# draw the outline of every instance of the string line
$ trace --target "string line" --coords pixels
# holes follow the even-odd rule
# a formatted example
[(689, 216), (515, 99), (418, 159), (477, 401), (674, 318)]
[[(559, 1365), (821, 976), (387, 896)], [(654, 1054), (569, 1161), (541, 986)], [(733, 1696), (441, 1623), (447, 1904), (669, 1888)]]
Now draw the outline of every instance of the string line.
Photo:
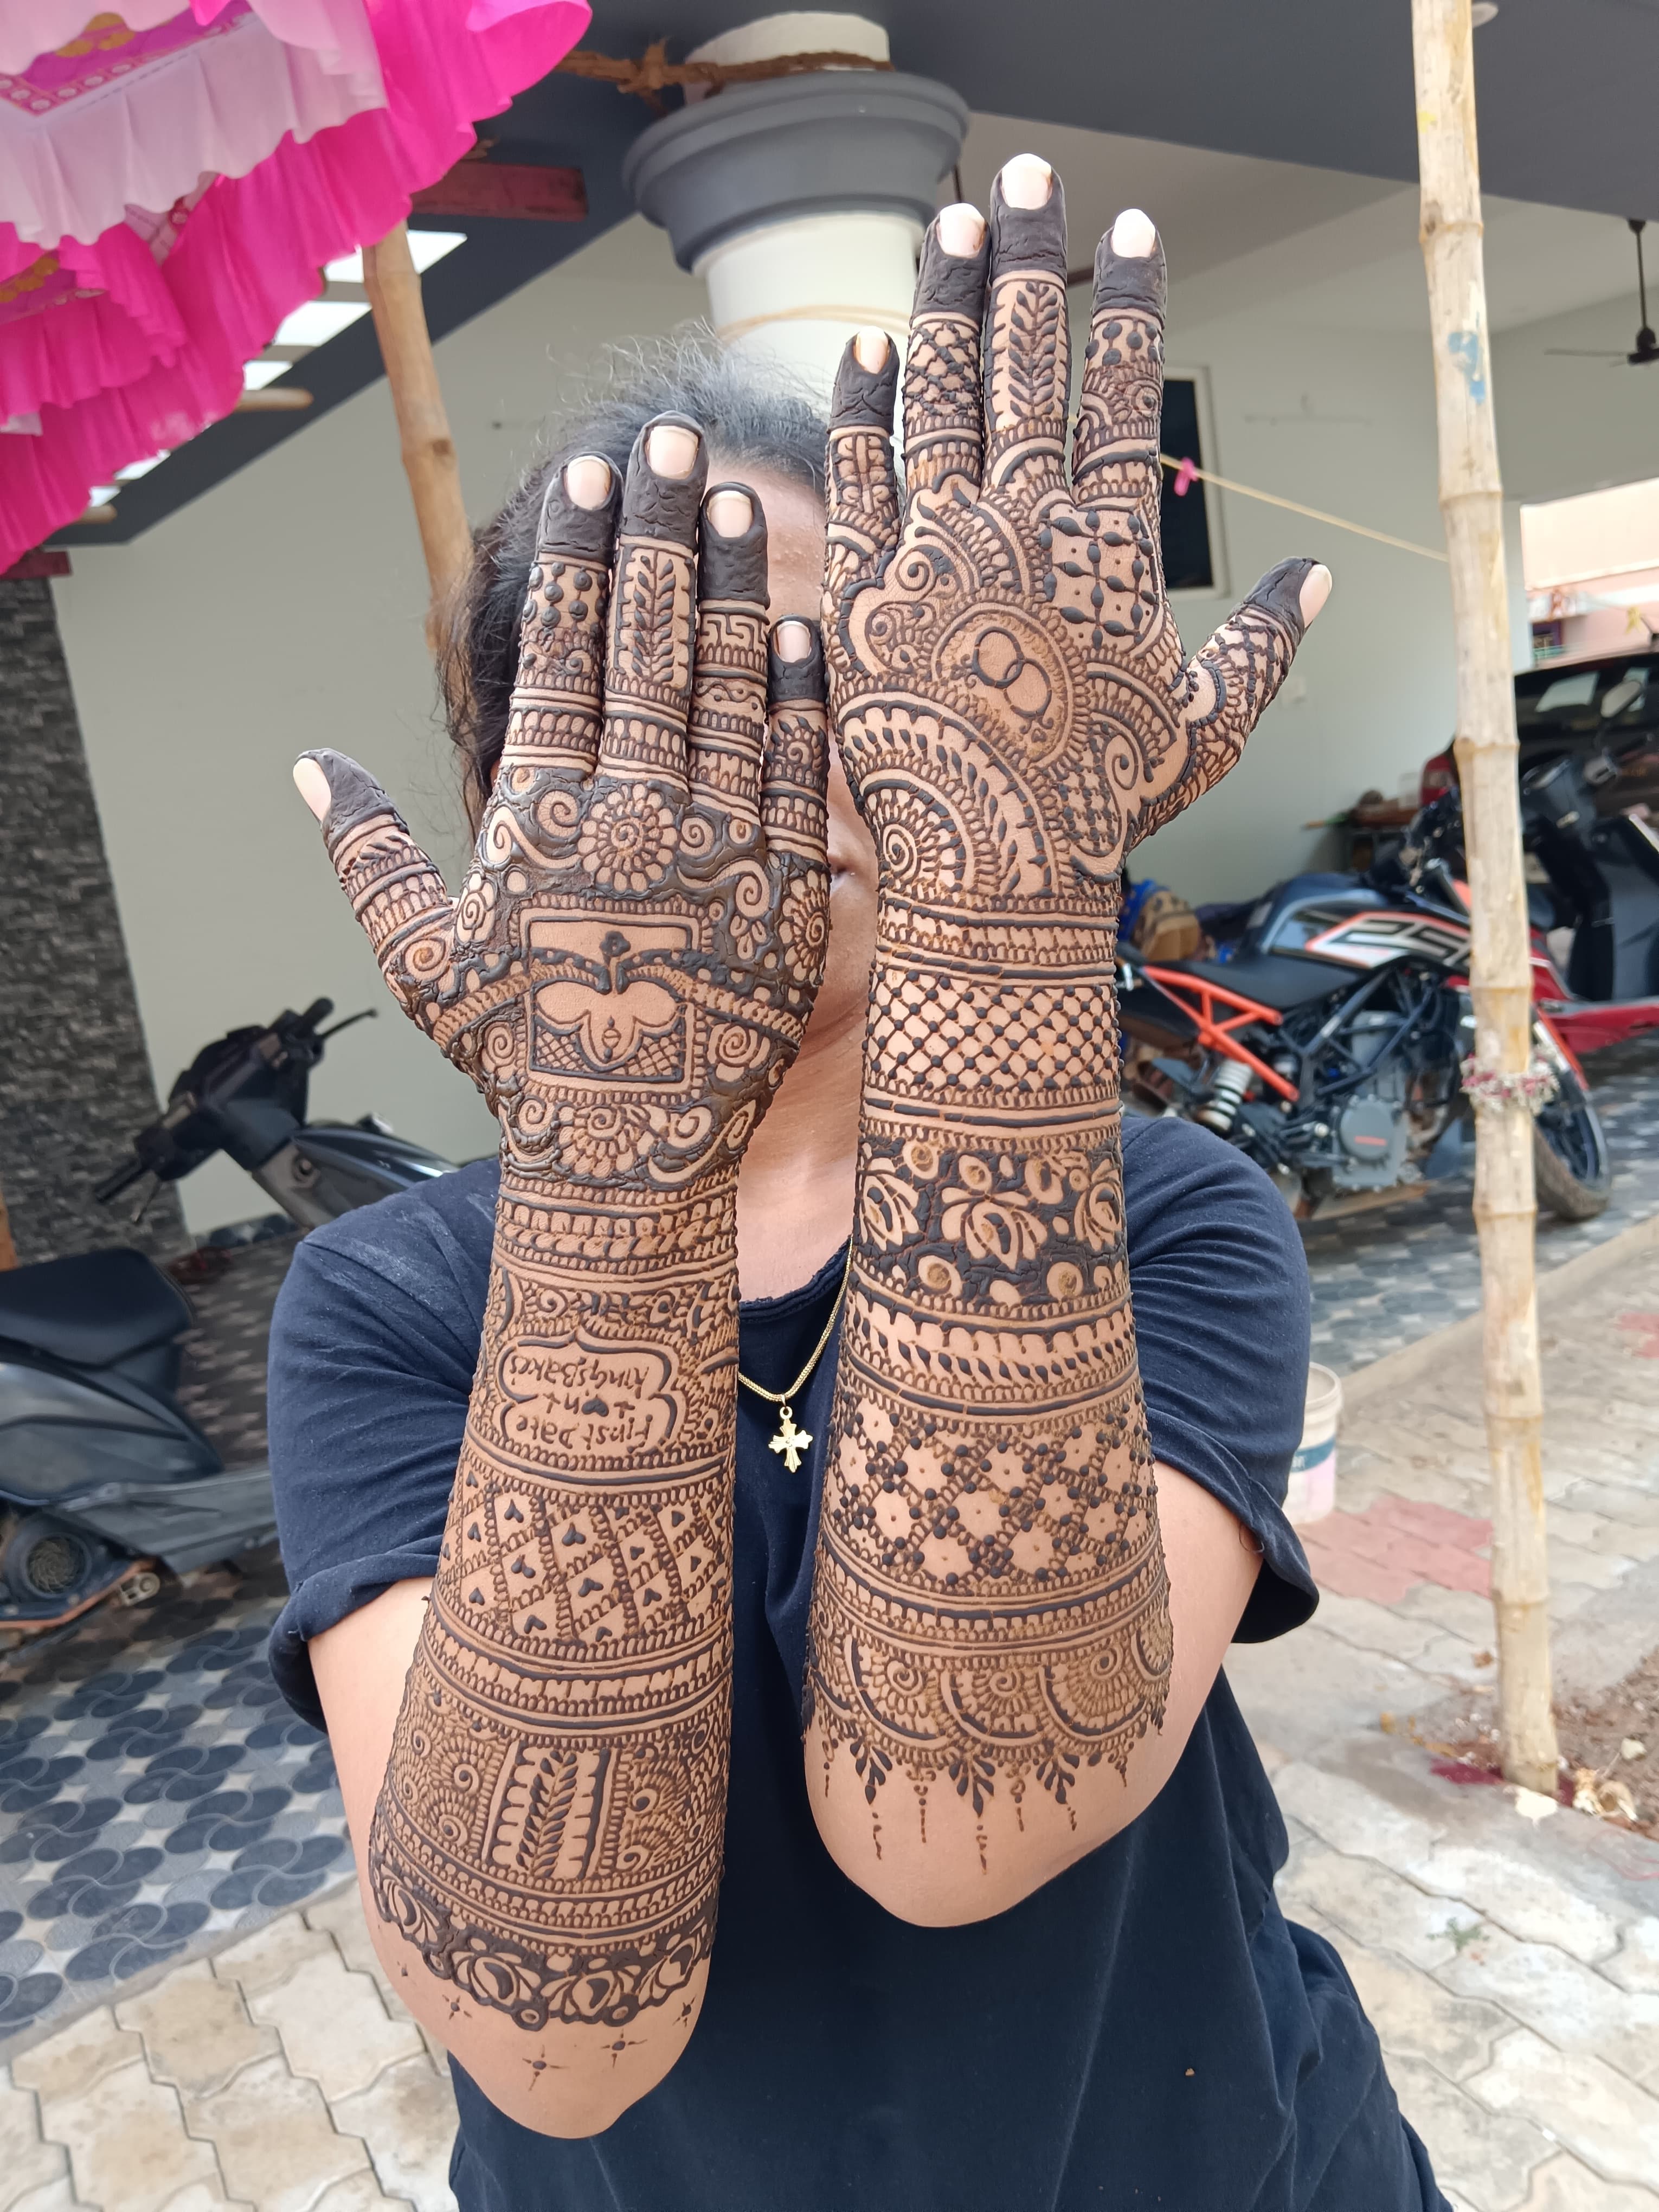
[(1184, 469), (1191, 477), (1215, 485), (1218, 489), (1278, 507), (1446, 565), (1447, 553), (1378, 531), (1319, 509), (1245, 485), (1160, 453), (1158, 459), (1164, 467), (1177, 474)]

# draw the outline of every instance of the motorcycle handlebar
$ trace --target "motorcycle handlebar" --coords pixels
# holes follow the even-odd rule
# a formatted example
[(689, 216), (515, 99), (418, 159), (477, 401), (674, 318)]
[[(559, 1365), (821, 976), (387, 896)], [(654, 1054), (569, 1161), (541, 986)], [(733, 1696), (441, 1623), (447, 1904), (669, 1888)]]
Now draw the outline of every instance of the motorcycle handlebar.
[(144, 1163), (135, 1155), (100, 1181), (94, 1188), (94, 1197), (99, 1203), (107, 1203), (149, 1172)]

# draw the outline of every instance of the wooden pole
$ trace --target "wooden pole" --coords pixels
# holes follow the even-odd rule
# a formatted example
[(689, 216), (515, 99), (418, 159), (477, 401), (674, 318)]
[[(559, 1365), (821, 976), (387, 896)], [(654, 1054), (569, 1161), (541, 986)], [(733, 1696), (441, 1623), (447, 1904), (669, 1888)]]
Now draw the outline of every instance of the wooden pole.
[(431, 587), (427, 635), (435, 648), (442, 608), (471, 561), (471, 538), (461, 493), (459, 469), (423, 311), (420, 278), (410, 255), (406, 225), (401, 222), (377, 245), (363, 247), (364, 284), (369, 301), (398, 427), (403, 462), (410, 487)]
[(1530, 1066), (1532, 1008), (1499, 471), (1490, 384), (1470, 0), (1412, 0), (1423, 247), (1427, 274), (1438, 418), (1440, 503), (1447, 535), (1455, 642), (1459, 766), (1472, 902), (1472, 979), (1478, 1067), (1498, 1074), (1500, 1096), (1478, 1104), (1475, 1202), (1484, 1294), (1484, 1402), (1493, 1482), (1492, 1594), (1498, 1639), (1503, 1767), (1508, 1779), (1553, 1796), (1559, 1771), (1549, 1656), (1545, 1511), (1541, 1475), (1541, 1394), (1534, 1283), (1534, 1118), (1517, 1080)]

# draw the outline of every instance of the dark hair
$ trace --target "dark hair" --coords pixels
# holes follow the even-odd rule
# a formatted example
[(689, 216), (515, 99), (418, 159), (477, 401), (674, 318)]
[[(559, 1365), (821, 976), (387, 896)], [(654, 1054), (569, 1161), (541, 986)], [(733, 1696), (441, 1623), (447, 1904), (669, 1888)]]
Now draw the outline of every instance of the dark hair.
[(477, 535), (472, 566), (456, 598), (440, 658), (439, 672), (449, 732), (462, 758), (465, 802), (475, 822), (482, 811), (503, 744), (518, 660), (520, 617), (544, 492), (554, 473), (578, 453), (602, 454), (621, 475), (641, 430), (659, 414), (678, 413), (700, 423), (720, 465), (763, 469), (823, 492), (826, 422), (803, 388), (793, 388), (786, 373), (769, 372), (723, 350), (705, 327), (694, 327), (665, 338), (610, 347), (599, 368), (549, 423), (540, 450), (496, 516)]

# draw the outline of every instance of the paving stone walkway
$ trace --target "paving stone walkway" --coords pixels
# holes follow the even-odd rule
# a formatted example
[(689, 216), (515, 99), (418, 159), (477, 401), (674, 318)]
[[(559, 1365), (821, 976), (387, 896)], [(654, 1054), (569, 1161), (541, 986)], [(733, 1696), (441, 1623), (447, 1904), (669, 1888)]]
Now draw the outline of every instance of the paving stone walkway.
[(400, 2007), (374, 1954), (352, 1881), (207, 1957), (166, 1971), (137, 1992), (95, 2008), (0, 2066), (0, 2212), (455, 2212), (447, 2179), (456, 2112), (443, 2057)]
[[(1341, 1373), (1355, 1370), (1480, 1310), (1480, 1298), (1479, 1253), (1472, 1213), (1473, 1188), (1469, 1174), (1458, 1174), (1390, 1205), (1311, 1226), (1304, 1233), (1313, 1292), (1313, 1358)], [(1585, 1063), (1615, 1173), (1607, 1210), (1587, 1223), (1567, 1223), (1540, 1213), (1535, 1249), (1541, 1274), (1608, 1241), (1659, 1211), (1659, 1031), (1595, 1054)]]
[[(1659, 1844), (1565, 1808), (1533, 1821), (1505, 1787), (1468, 1785), (1470, 1774), (1427, 1747), (1495, 1705), (1486, 1447), (1480, 1416), (1478, 1341), (1463, 1328), (1352, 1379), (1339, 1456), (1338, 1511), (1307, 1534), (1323, 1593), (1315, 1621), (1278, 1644), (1234, 1650), (1227, 1671), (1273, 1778), (1293, 1843), (1279, 1891), (1286, 1914), (1325, 1933), (1340, 1951), (1379, 2031), (1402, 2106), (1425, 2139), (1458, 2212), (1659, 2212)], [(1621, 1679), (1659, 1639), (1659, 1236), (1637, 1231), (1601, 1269), (1583, 1259), (1544, 1287), (1540, 1304), (1547, 1408), (1544, 1455), (1557, 1692), (1591, 1698)], [(1648, 1759), (1626, 1771), (1644, 1812), (1659, 1808), (1659, 1715)]]

